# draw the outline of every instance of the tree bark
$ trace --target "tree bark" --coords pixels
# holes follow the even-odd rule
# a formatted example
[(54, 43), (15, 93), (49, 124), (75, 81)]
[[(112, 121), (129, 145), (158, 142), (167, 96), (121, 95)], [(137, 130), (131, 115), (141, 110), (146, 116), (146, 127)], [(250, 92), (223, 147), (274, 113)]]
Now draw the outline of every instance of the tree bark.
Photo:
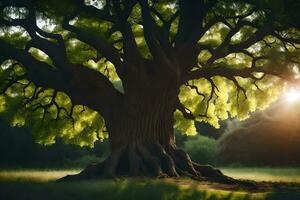
[(106, 120), (106, 124), (109, 134), (110, 148), (111, 152), (109, 157), (102, 162), (88, 167), (79, 174), (65, 177), (60, 180), (77, 180), (91, 178), (107, 177), (111, 178), (127, 176), (134, 177), (177, 177), (181, 176), (190, 177), (199, 180), (211, 180), (225, 183), (236, 184), (235, 180), (224, 175), (218, 170), (210, 166), (202, 166), (192, 161), (187, 153), (177, 147), (175, 143), (173, 128), (174, 121), (173, 116), (176, 106), (178, 90), (171, 90), (166, 87), (169, 84), (161, 84), (157, 85), (153, 84), (150, 88), (137, 86), (135, 92), (129, 91), (129, 95), (125, 95), (122, 103), (115, 109), (112, 118)]

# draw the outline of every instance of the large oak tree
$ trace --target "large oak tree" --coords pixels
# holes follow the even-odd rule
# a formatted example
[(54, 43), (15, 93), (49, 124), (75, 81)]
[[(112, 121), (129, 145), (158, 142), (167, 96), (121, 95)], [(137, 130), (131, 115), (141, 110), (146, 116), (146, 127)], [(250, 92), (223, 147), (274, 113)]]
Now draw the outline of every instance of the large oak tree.
[(226, 181), (231, 181), (218, 170), (194, 163), (184, 151), (176, 147), (173, 131), (174, 127), (188, 134), (195, 134), (194, 121), (201, 121), (218, 127), (218, 120), (230, 117), (246, 118), (250, 112), (265, 108), (276, 96), (284, 85), (284, 80), (292, 80), (297, 76), (300, 60), (299, 56), (300, 40), (300, 3), (296, 0), (276, 0), (272, 1), (256, 0), (131, 0), (100, 0), (96, 1), (72, 0), (59, 1), (55, 0), (0, 0), (0, 25), (1, 99), (0, 109), (11, 121), (14, 126), (30, 125), (38, 142), (52, 144), (58, 136), (68, 143), (93, 146), (94, 141), (109, 137), (111, 154), (104, 162), (89, 167), (76, 177), (118, 176), (123, 175), (138, 176), (145, 175), (157, 176), (161, 175), (173, 177), (182, 175)]

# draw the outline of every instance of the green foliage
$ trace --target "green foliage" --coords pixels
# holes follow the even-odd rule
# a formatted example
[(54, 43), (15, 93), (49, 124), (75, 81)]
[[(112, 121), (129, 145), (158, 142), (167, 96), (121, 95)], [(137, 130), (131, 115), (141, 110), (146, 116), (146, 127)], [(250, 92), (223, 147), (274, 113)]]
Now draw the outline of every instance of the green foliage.
[(76, 145), (67, 145), (59, 138), (54, 145), (48, 146), (39, 145), (35, 142), (31, 133), (32, 129), (27, 127), (15, 128), (10, 127), (7, 122), (0, 115), (0, 158), (0, 168), (15, 168), (47, 168), (45, 169), (54, 168), (68, 168), (72, 167), (81, 168), (93, 163), (99, 162), (103, 157), (107, 156), (109, 149), (107, 139), (103, 142), (95, 142), (95, 148), (84, 147), (80, 147)]
[[(197, 117), (196, 120), (208, 123), (217, 128), (219, 128), (219, 120), (227, 119), (229, 116), (238, 118), (242, 120), (248, 118), (250, 113), (258, 109), (264, 109), (277, 98), (282, 88), (281, 80), (273, 77), (268, 77), (256, 83), (258, 88), (254, 85), (251, 79), (237, 78), (238, 83), (246, 90), (244, 94), (240, 89), (240, 92), (233, 82), (222, 77), (214, 77), (213, 80), (218, 89), (213, 95), (211, 100), (209, 101), (211, 93), (211, 83), (205, 79), (193, 80), (190, 84), (197, 86), (199, 90), (205, 97), (198, 95), (196, 91), (187, 86), (183, 86), (181, 87), (179, 96), (180, 100)], [(194, 121), (185, 119), (180, 112), (175, 112), (175, 117), (176, 121), (174, 127), (184, 133), (195, 136), (196, 132)], [(208, 116), (198, 116), (205, 114)]]
[(36, 48), (33, 48), (33, 47), (29, 49), (29, 54), (30, 52), (32, 56), (38, 60), (46, 63), (53, 66), (53, 64), (51, 58), (46, 54), (42, 51)]
[[(224, 77), (215, 77), (212, 79), (213, 85), (209, 80), (203, 79), (191, 81), (187, 84), (198, 87), (198, 91), (194, 88), (185, 85), (181, 87), (179, 97), (181, 102), (196, 116), (196, 120), (206, 122), (217, 128), (219, 127), (218, 120), (225, 119), (229, 116), (238, 118), (242, 120), (248, 118), (250, 113), (265, 108), (276, 99), (283, 87), (283, 81), (273, 77), (268, 76), (263, 79), (255, 82), (249, 78), (236, 78), (236, 84), (232, 79), (228, 79)], [(255, 61), (255, 65), (266, 69), (271, 69), (288, 77), (294, 76), (295, 63), (289, 62), (287, 57), (294, 55), (295, 60), (299, 58), (298, 51), (292, 50), (294, 47), (286, 46), (294, 52), (291, 54), (283, 50), (281, 41), (271, 36), (267, 36), (263, 42), (259, 42), (254, 44), (247, 49), (253, 56), (264, 56), (269, 59), (264, 59)], [(217, 23), (208, 30), (198, 42), (201, 45), (207, 45), (213, 48), (219, 47), (224, 40), (230, 30), (227, 24), (221, 23)], [(243, 69), (252, 67), (253, 58), (247, 54), (241, 53), (232, 53), (215, 61), (215, 67), (224, 67), (234, 69)], [(249, 5), (242, 3), (221, 2), (216, 12), (220, 15), (231, 16), (246, 14), (250, 9)], [(187, 120), (179, 113), (175, 113), (176, 122), (174, 127), (187, 134), (194, 135), (195, 133), (194, 122)], [(241, 43), (248, 39), (257, 30), (253, 27), (248, 26), (244, 26), (232, 37), (230, 42), (232, 45)], [(211, 56), (210, 51), (204, 50), (199, 53), (198, 60), (201, 65), (209, 60)], [(245, 19), (257, 23), (264, 21), (263, 13), (257, 13), (255, 12)], [(227, 20), (231, 27), (236, 22)], [(216, 90), (211, 95), (211, 93), (214, 83)], [(296, 30), (294, 34), (300, 34)], [(255, 76), (259, 77), (262, 75), (256, 74)], [(208, 22), (211, 15), (208, 15)], [(225, 53), (228, 50), (224, 49)]]
[(75, 63), (79, 63), (81, 64), (86, 62), (90, 59), (95, 58), (97, 57), (97, 53), (95, 49), (94, 49), (90, 46), (74, 38), (70, 39), (66, 42), (67, 50), (67, 54), (70, 61), (70, 62)]
[[(0, 67), (0, 89), (3, 94), (0, 98), (0, 114), (10, 120), (12, 126), (29, 126), (33, 129), (36, 140), (40, 143), (49, 145), (55, 143), (57, 138), (62, 138), (65, 142), (85, 146), (92, 146), (96, 140), (102, 140), (106, 137), (104, 120), (99, 113), (79, 105), (74, 105), (66, 94), (37, 86), (21, 78), (11, 85), (11, 79), (17, 79), (25, 73), (24, 67), (12, 61), (8, 61), (0, 55), (0, 62), (6, 61)], [(203, 78), (191, 81), (180, 87), (179, 99), (190, 112), (195, 116), (197, 121), (211, 124), (214, 128), (219, 128), (219, 121), (230, 117), (242, 120), (248, 118), (251, 112), (264, 109), (277, 98), (284, 85), (282, 80), (271, 76), (267, 76), (260, 80), (255, 81), (249, 78), (215, 76), (210, 79)], [(240, 1), (232, 1), (218, 0), (213, 8), (204, 17), (202, 26), (206, 26), (216, 15), (224, 17), (225, 21), (214, 24), (204, 33), (197, 43), (197, 45), (215, 49), (221, 46), (232, 29), (237, 26), (237, 16), (248, 14), (255, 6), (261, 10), (251, 12), (244, 20), (253, 23), (253, 26), (244, 26), (228, 40), (228, 45), (236, 45), (244, 42), (256, 33), (258, 26), (264, 24), (268, 19), (270, 11), (274, 12), (277, 16), (272, 16), (277, 22), (276, 26), (297, 25), (299, 16), (295, 14), (299, 9), (299, 2), (278, 0), (274, 1), (266, 0), (257, 0), (249, 1), (253, 5)], [(72, 0), (33, 0), (34, 6), (38, 20), (44, 31), (60, 34), (65, 42), (68, 61), (74, 64), (80, 64), (103, 74), (110, 80), (119, 91), (123, 92), (122, 82), (117, 74), (114, 66), (93, 47), (79, 40), (77, 35), (62, 29), (62, 20), (73, 12), (76, 6)], [(229, 48), (220, 49), (225, 56), (219, 58), (210, 67), (214, 68), (239, 69), (249, 69), (255, 61), (256, 66), (274, 71), (290, 78), (294, 76), (298, 66), (300, 53), (297, 46), (287, 43), (284, 47), (281, 40), (273, 35), (268, 35), (244, 50), (249, 53), (241, 52), (230, 53)], [(111, 33), (112, 23), (99, 19), (88, 12), (82, 12), (69, 23), (92, 36), (96, 36), (109, 42), (123, 55), (123, 49), (122, 34), (118, 31)], [(133, 8), (128, 18), (139, 52), (144, 58), (151, 59), (152, 55), (145, 40), (141, 12), (141, 7), (138, 3)], [(0, 38), (19, 49), (24, 49), (31, 39), (25, 29), (18, 27), (1, 27)], [(162, 30), (164, 21), (169, 21), (178, 9), (178, 1), (164, 1), (149, 1), (149, 3), (157, 12), (161, 13), (163, 19), (153, 13), (151, 14), (155, 22)], [(194, 120), (185, 119), (181, 112), (175, 111), (174, 116), (175, 120), (174, 127), (187, 135), (193, 135), (197, 133)], [(1, 17), (8, 20), (25, 18), (28, 14), (26, 9), (11, 7), (4, 9)], [(28, 51), (33, 57), (48, 64), (53, 65), (51, 58), (39, 49), (31, 47)], [(194, 66), (193, 70), (204, 68), (205, 63), (211, 58), (212, 54), (209, 50), (200, 50), (198, 57), (198, 66)], [(166, 40), (173, 41), (179, 26), (178, 16), (170, 25), (170, 34)], [(288, 29), (280, 34), (295, 39), (300, 37), (299, 29)], [(106, 1), (84, 1), (88, 5), (104, 8)], [(262, 74), (257, 73), (251, 75), (262, 78)], [(263, 58), (254, 61), (253, 56)], [(116, 14), (114, 10), (108, 14)], [(210, 1), (204, 1), (206, 5)], [(292, 9), (290, 13), (286, 9)], [(49, 38), (49, 42), (55, 42)]]
[(183, 149), (189, 154), (192, 159), (198, 163), (203, 164), (215, 164), (216, 162), (217, 148), (217, 141), (208, 137), (199, 135), (195, 135), (197, 136), (188, 137), (188, 139), (184, 142)]
[(213, 25), (204, 35), (200, 40), (199, 43), (203, 45), (208, 45), (212, 47), (216, 47), (220, 45), (229, 31), (229, 28), (225, 26), (225, 25), (221, 23), (216, 23), (218, 24)]
[[(59, 0), (33, 0), (34, 4), (36, 9), (45, 16), (53, 18), (58, 17), (58, 18), (63, 15), (66, 15), (72, 12), (75, 7), (72, 0), (65, 0), (63, 1)], [(66, 9), (67, 8), (69, 9)]]
[[(16, 83), (9, 87), (4, 94), (0, 96), (0, 114), (7, 119), (13, 127), (27, 126), (31, 127), (34, 136), (37, 142), (42, 144), (49, 145), (55, 143), (56, 138), (60, 138), (67, 143), (72, 144), (77, 144), (81, 146), (88, 146), (92, 147), (97, 140), (102, 140), (108, 135), (104, 132), (105, 127), (103, 118), (96, 112), (82, 106), (73, 106), (68, 96), (63, 93), (59, 92), (55, 94), (53, 90), (46, 90), (37, 87), (27, 81), (23, 81), (23, 83)], [(5, 69), (1, 68), (2, 72), (1, 74), (4, 79), (7, 75), (10, 68)], [(21, 73), (19, 69), (15, 69), (15, 73)], [(0, 82), (3, 84), (6, 82)]]
[(0, 38), (13, 45), (18, 48), (23, 49), (25, 48), (26, 44), (29, 40), (29, 37), (26, 31), (22, 28), (18, 26), (19, 27), (0, 27)]
[[(83, 106), (72, 106), (71, 100), (64, 94), (60, 92), (54, 95), (54, 90), (44, 90), (41, 88), (37, 88), (33, 85), (29, 85), (25, 89), (21, 86), (16, 86), (16, 90), (11, 88), (4, 95), (0, 96), (0, 109), (1, 115), (5, 117), (14, 127), (27, 126), (31, 127), (35, 139), (38, 143), (48, 145), (55, 143), (56, 139), (60, 138), (68, 144), (77, 144), (81, 146), (88, 146), (92, 147), (97, 139), (101, 141), (108, 136), (104, 131), (105, 127), (103, 118), (96, 112)], [(36, 90), (41, 92), (36, 97)], [(28, 102), (29, 97), (34, 99)], [(13, 93), (9, 93), (11, 89)], [(51, 104), (55, 102), (54, 106)]]
[[(22, 98), (18, 97), (0, 96), (0, 111), (1, 116), (9, 120), (11, 120), (14, 116), (15, 113), (22, 108), (21, 106)], [(15, 123), (16, 126), (20, 126), (23, 124), (19, 124)]]
[(223, 164), (235, 163), (237, 162), (244, 165), (258, 165), (271, 166), (298, 165), (300, 164), (300, 160), (298, 156), (300, 152), (299, 142), (300, 138), (299, 132), (300, 128), (299, 124), (300, 118), (300, 113), (298, 109), (294, 109), (299, 107), (300, 103), (293, 103), (289, 102), (283, 97), (264, 111), (258, 112), (248, 119), (242, 122), (237, 123), (236, 121), (231, 122), (225, 133), (219, 141), (218, 148), (218, 158)]
[(174, 128), (187, 135), (196, 135), (197, 133), (195, 125), (193, 120), (189, 120), (185, 118), (184, 117), (179, 111), (176, 111), (174, 114), (175, 123), (174, 124)]

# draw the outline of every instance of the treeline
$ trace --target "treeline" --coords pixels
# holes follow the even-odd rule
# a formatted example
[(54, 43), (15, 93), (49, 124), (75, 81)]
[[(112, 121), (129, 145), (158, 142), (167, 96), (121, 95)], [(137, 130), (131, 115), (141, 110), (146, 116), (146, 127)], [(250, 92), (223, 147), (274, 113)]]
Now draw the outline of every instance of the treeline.
[[(83, 167), (94, 162), (104, 159), (109, 153), (109, 145), (107, 140), (96, 143), (94, 148), (84, 147), (80, 147), (75, 145), (65, 144), (59, 140), (54, 144), (50, 146), (45, 146), (37, 144), (33, 139), (31, 132), (29, 128), (11, 128), (4, 119), (0, 118), (0, 167), (3, 168), (56, 168), (66, 167), (67, 168), (71, 167), (72, 168)], [(190, 152), (192, 157), (198, 158), (202, 163), (214, 163), (215, 150), (216, 146), (216, 139), (221, 136), (221, 129), (216, 131), (216, 130), (208, 125), (202, 124), (198, 124), (197, 129), (207, 134), (211, 139), (207, 137), (199, 137), (202, 139), (196, 139), (194, 142), (194, 137), (190, 137), (182, 134), (175, 130), (176, 138), (176, 142), (178, 146), (185, 148)], [(215, 145), (207, 145), (207, 141)], [(195, 149), (194, 146), (198, 146)]]
[(82, 167), (91, 163), (103, 159), (107, 155), (109, 150), (107, 141), (96, 143), (94, 148), (84, 148), (74, 145), (68, 145), (64, 144), (59, 139), (54, 145), (48, 146), (43, 146), (35, 143), (32, 137), (31, 131), (27, 128), (13, 128), (7, 125), (7, 122), (0, 118), (0, 168), (14, 168), (33, 167), (42, 168), (55, 167), (59, 168), (64, 167)]
[[(268, 111), (262, 113), (258, 113), (248, 120), (241, 122), (233, 120), (221, 123), (221, 129), (216, 130), (208, 125), (201, 123), (196, 124), (197, 130), (200, 134), (193, 136), (187, 136), (175, 130), (176, 138), (176, 142), (178, 146), (188, 152), (192, 159), (202, 164), (249, 166), (300, 166), (300, 130), (298, 121), (276, 121), (266, 118)], [(103, 159), (108, 155), (109, 151), (108, 141), (101, 142), (97, 142), (94, 148), (82, 147), (71, 145), (67, 145), (58, 140), (55, 145), (47, 146), (42, 146), (35, 143), (28, 128), (10, 128), (5, 121), (0, 118), (0, 168), (60, 168), (64, 167), (69, 168), (74, 168), (83, 167), (94, 162), (97, 162)], [(270, 114), (275, 113), (269, 109)]]

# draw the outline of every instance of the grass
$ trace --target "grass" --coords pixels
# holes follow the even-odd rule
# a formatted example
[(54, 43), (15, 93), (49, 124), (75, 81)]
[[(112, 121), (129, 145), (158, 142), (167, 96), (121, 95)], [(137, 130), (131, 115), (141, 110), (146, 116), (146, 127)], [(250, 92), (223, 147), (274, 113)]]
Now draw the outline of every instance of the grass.
[(271, 168), (273, 167), (268, 168), (264, 167), (266, 168), (222, 168), (222, 172), (227, 175), (238, 179), (245, 179), (257, 181), (262, 181), (281, 182), (295, 182), (300, 183), (300, 168)]
[[(158, 199), (165, 200), (239, 200), (300, 200), (300, 192), (283, 193), (278, 192), (274, 193), (252, 193), (240, 191), (227, 191), (202, 185), (197, 182), (187, 179), (182, 179), (174, 181), (169, 181), (164, 179), (160, 180), (140, 179), (130, 179), (118, 181), (105, 180), (99, 181), (87, 181), (67, 183), (58, 183), (53, 181), (67, 174), (73, 174), (78, 172), (78, 170), (56, 170), (52, 171), (46, 170), (0, 170), (0, 199), (7, 199), (11, 200), (28, 199), (32, 200), (39, 199), (47, 200), (53, 199), (76, 200), (82, 200), (86, 199), (90, 200), (99, 199), (133, 199), (154, 200)], [(244, 169), (234, 169), (224, 169), (225, 173), (241, 178), (250, 176), (253, 171), (252, 178), (256, 177), (260, 180), (264, 178), (271, 178), (267, 180), (291, 181), (294, 176), (300, 176), (299, 170), (295, 169), (285, 169), (281, 171), (277, 169), (248, 168)], [(270, 177), (265, 175), (274, 172), (274, 176)]]
[(266, 194), (250, 194), (234, 192), (201, 190), (190, 188), (181, 188), (175, 185), (163, 183), (158, 181), (153, 182), (148, 180), (144, 182), (140, 181), (138, 183), (131, 181), (125, 181), (121, 183), (116, 183), (109, 181), (88, 181), (90, 182), (60, 183), (29, 184), (19, 183), (9, 183), (1, 186), (0, 193), (0, 199), (20, 199), (21, 196), (24, 199), (41, 199), (45, 200), (56, 199), (74, 200), (87, 199), (91, 200), (96, 199), (122, 199), (126, 200), (135, 199), (153, 200), (160, 199), (165, 200), (169, 199), (176, 200), (191, 200), (195, 199), (212, 200), (245, 200), (264, 199)]
[(79, 172), (81, 170), (44, 170), (29, 169), (25, 170), (0, 170), (0, 182), (34, 182), (36, 183), (41, 182), (45, 182), (54, 181), (66, 175), (67, 174), (75, 174)]

